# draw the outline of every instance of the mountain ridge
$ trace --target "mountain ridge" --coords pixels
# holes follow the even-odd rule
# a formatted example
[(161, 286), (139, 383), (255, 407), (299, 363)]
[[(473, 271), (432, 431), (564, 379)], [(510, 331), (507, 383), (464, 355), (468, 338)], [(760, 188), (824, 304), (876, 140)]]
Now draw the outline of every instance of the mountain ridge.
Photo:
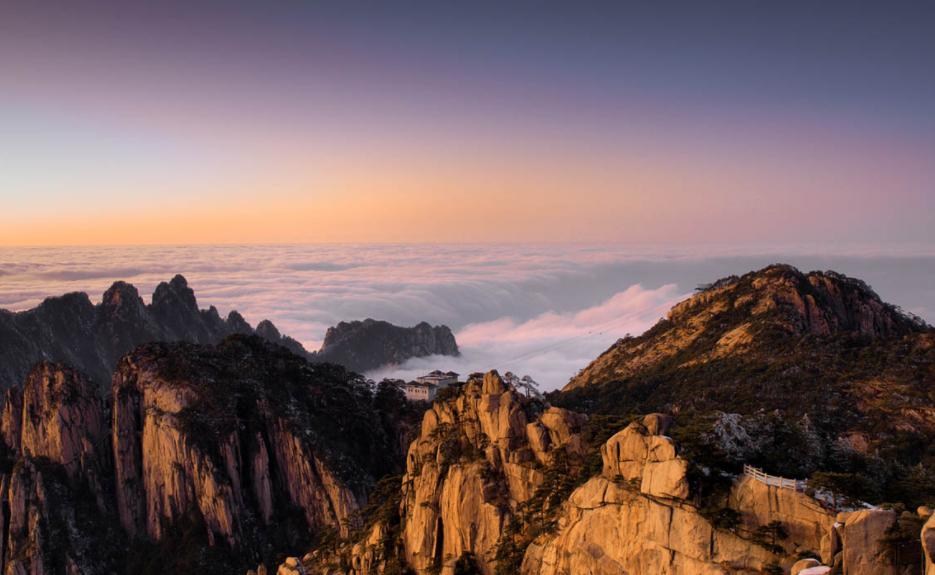
[(619, 340), (571, 380), (562, 391), (598, 384), (635, 374), (686, 351), (697, 360), (701, 354), (712, 357), (741, 351), (758, 344), (757, 335), (782, 337), (852, 335), (883, 338), (932, 330), (924, 322), (885, 302), (863, 281), (834, 272), (810, 272), (806, 274), (789, 265), (775, 264), (741, 276), (731, 276), (718, 280), (672, 308), (664, 319), (642, 335)]
[(201, 344), (214, 344), (233, 334), (255, 334), (311, 361), (338, 363), (353, 371), (362, 372), (392, 363), (400, 363), (411, 357), (438, 353), (456, 355), (459, 349), (448, 326), (430, 326), (424, 322), (410, 329), (374, 320), (345, 323), (330, 329), (321, 350), (307, 351), (300, 342), (280, 332), (271, 321), (264, 319), (254, 328), (234, 309), (223, 319), (215, 307), (200, 310), (194, 291), (180, 273), (167, 282), (161, 282), (154, 290), (150, 304), (145, 304), (136, 287), (124, 281), (116, 281), (104, 293), (100, 303), (94, 304), (85, 292), (73, 292), (47, 298), (33, 309), (15, 312), (0, 309), (0, 389), (20, 385), (32, 366), (43, 360), (61, 362), (84, 371), (105, 393), (118, 360), (141, 344), (157, 341), (183, 341)]
[[(407, 401), (393, 382), (373, 383), (337, 365), (311, 362), (255, 335), (232, 334), (216, 345), (154, 342), (139, 346), (118, 361), (109, 401), (101, 399), (80, 370), (42, 362), (30, 371), (23, 389), (9, 389), (0, 419), (0, 513), (3, 571), (96, 573), (237, 572), (254, 565), (279, 565), (279, 575), (380, 575), (401, 574), (555, 575), (641, 573), (744, 575), (787, 572), (821, 563), (849, 575), (897, 575), (923, 564), (935, 570), (935, 523), (930, 508), (935, 496), (935, 330), (883, 302), (864, 282), (829, 272), (804, 274), (788, 266), (774, 266), (707, 285), (645, 334), (619, 342), (595, 361), (592, 383), (540, 397), (527, 397), (493, 370), (442, 390), (429, 407)], [(107, 300), (132, 327), (141, 312), (133, 291), (119, 285)], [(387, 325), (372, 321), (340, 323), (329, 336), (329, 345)], [(170, 310), (192, 310), (192, 295), (178, 284), (165, 294)], [(778, 484), (760, 480), (765, 474), (788, 478)], [(276, 338), (275, 325), (256, 328)], [(308, 550), (302, 559), (281, 554)]]

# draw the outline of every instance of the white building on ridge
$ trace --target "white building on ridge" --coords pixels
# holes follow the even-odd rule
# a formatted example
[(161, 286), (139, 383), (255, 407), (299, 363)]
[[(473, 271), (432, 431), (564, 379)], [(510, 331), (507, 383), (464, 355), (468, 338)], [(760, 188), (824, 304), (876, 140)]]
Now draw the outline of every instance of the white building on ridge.
[(444, 372), (439, 370), (435, 370), (427, 374), (419, 377), (415, 380), (401, 385), (400, 388), (405, 394), (407, 399), (413, 401), (432, 401), (436, 396), (438, 390), (458, 383), (459, 374), (452, 371)]

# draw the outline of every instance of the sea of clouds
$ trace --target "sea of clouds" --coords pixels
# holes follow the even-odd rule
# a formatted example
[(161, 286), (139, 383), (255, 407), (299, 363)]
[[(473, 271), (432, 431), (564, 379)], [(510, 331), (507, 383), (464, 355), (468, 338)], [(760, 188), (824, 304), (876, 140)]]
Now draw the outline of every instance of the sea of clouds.
[(882, 297), (931, 322), (935, 321), (935, 254), (924, 250), (887, 252), (852, 250), (817, 257), (813, 248), (758, 249), (717, 246), (689, 250), (675, 247), (600, 245), (255, 245), (251, 246), (0, 248), (0, 307), (16, 311), (33, 307), (46, 297), (72, 291), (86, 291), (95, 302), (115, 279), (136, 284), (147, 303), (155, 286), (178, 273), (185, 275), (203, 308), (214, 304), (222, 314), (237, 308), (252, 325), (266, 318), (310, 349), (318, 349), (326, 328), (340, 321), (372, 317), (407, 326), (423, 321), (452, 327), (463, 356), (420, 358), (367, 375), (374, 377), (411, 377), (436, 368), (466, 373), (494, 368), (533, 376), (546, 390), (559, 387), (621, 336), (640, 333), (654, 324), (673, 304), (691, 293), (696, 286), (730, 274), (740, 274), (780, 260), (805, 269), (832, 269), (867, 280)]

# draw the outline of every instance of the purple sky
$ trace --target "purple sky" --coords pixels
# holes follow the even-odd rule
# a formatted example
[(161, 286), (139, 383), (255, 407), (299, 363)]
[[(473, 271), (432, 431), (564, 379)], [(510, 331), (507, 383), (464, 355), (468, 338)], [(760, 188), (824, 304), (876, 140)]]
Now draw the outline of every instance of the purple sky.
[(78, 3), (3, 3), (0, 12), (0, 244), (75, 244), (383, 241), (571, 241), (787, 243), (931, 246), (935, 237), (935, 44), (933, 3), (878, 4), (845, 2), (484, 3), (230, 2)]

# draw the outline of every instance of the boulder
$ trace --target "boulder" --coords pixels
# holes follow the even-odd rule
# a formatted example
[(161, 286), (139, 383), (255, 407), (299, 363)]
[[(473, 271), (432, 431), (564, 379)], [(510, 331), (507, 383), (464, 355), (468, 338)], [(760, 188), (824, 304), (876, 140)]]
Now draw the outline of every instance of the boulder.
[(846, 514), (842, 532), (843, 554), (843, 569), (845, 574), (850, 575), (864, 574), (883, 575), (896, 575), (897, 571), (888, 559), (883, 551), (881, 540), (896, 520), (896, 514), (893, 510), (875, 509), (864, 509)]
[(687, 480), (688, 462), (678, 456), (677, 446), (671, 438), (651, 433), (650, 429), (658, 429), (666, 427), (659, 417), (650, 420), (650, 427), (640, 422), (633, 422), (612, 437), (602, 446), (603, 475), (606, 479), (631, 481), (639, 485), (641, 492), (652, 496), (686, 499), (689, 495), (689, 485)]
[(572, 493), (559, 518), (557, 531), (540, 537), (527, 549), (520, 571), (521, 575), (598, 575), (645, 574), (726, 575), (730, 573), (757, 573), (775, 559), (768, 551), (732, 533), (715, 529), (695, 508), (676, 499), (655, 499), (599, 475), (591, 479)]
[(296, 557), (288, 557), (279, 567), (277, 571), (277, 575), (306, 575), (307, 572), (300, 560)]
[(834, 545), (832, 527), (834, 520), (832, 513), (824, 508), (818, 501), (801, 492), (768, 484), (748, 476), (743, 476), (733, 484), (728, 501), (728, 506), (739, 511), (745, 528), (752, 531), (773, 521), (780, 521), (788, 534), (787, 540), (780, 542), (789, 550), (799, 547), (820, 554), (824, 562), (830, 562), (833, 557), (832, 549)]
[(659, 497), (686, 499), (689, 495), (689, 484), (687, 478), (688, 465), (685, 459), (674, 458), (664, 461), (647, 463), (643, 472), (640, 488), (642, 493)]

